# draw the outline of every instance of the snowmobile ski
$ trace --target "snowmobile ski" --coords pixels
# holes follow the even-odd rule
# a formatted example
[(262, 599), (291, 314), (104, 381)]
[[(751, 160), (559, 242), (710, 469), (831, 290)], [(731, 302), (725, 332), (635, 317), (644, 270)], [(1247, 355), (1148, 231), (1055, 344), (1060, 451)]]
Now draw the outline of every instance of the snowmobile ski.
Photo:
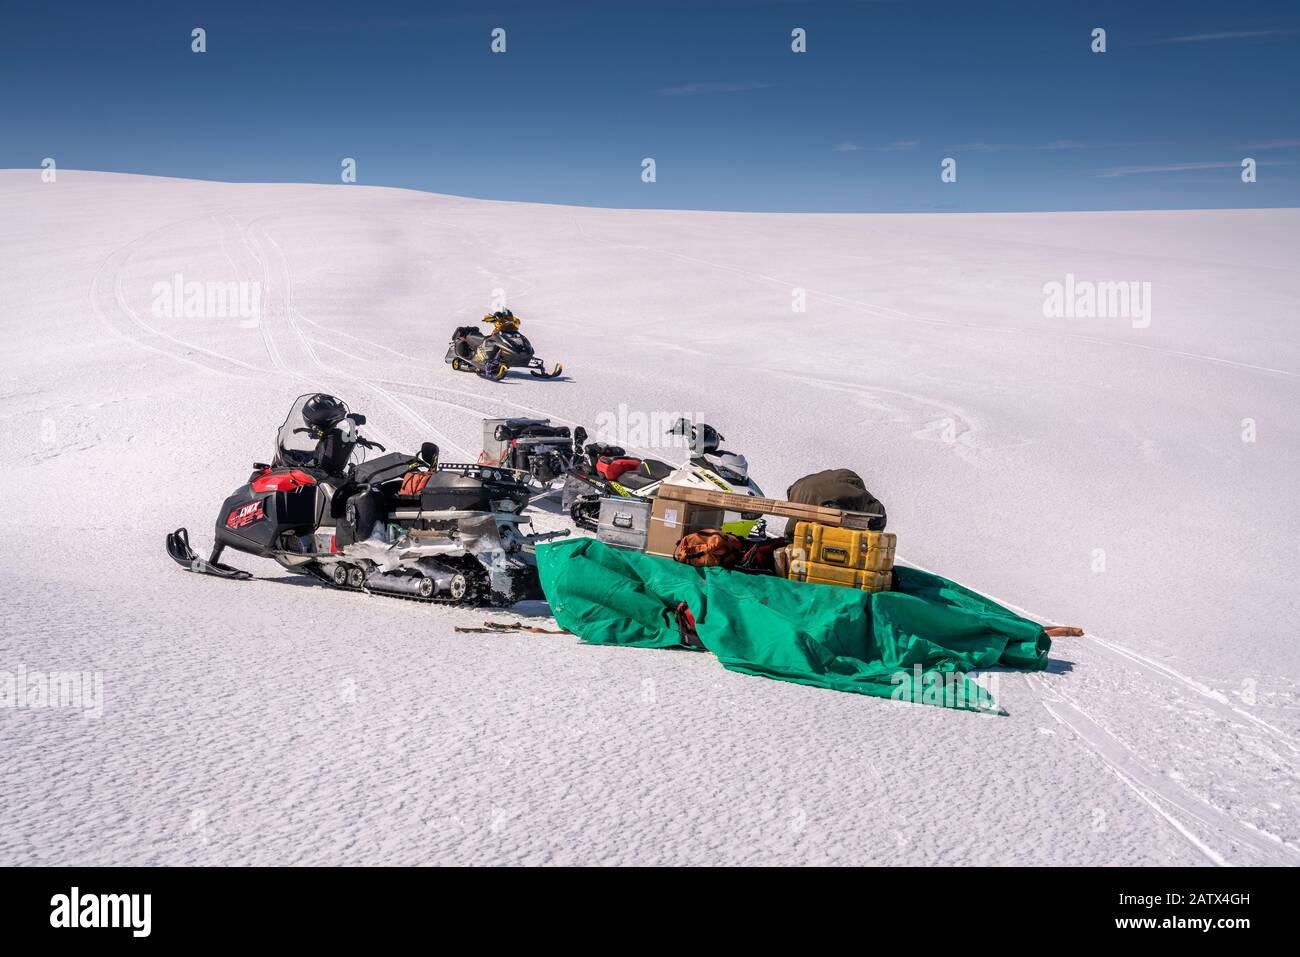
[(166, 545), (168, 553), (178, 564), (190, 571), (235, 580), (247, 580), (253, 577), (249, 572), (218, 562), (212, 562), (201, 559), (193, 551), (189, 543), (187, 528), (181, 527), (166, 536)]

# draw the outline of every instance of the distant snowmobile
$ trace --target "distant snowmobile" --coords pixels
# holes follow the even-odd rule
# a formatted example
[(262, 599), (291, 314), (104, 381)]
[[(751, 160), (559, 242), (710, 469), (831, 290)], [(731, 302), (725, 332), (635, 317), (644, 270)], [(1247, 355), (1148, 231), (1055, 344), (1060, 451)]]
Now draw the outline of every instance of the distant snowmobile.
[(189, 571), (233, 579), (248, 579), (251, 574), (220, 562), (225, 547), (275, 561), (287, 569), (338, 587), (427, 601), (505, 605), (541, 595), (533, 556), (525, 547), (566, 533), (524, 534), (519, 527), (531, 521), (521, 515), (529, 500), (529, 488), (507, 471), (474, 464), (439, 464), (437, 445), (425, 442), (417, 456), (389, 452), (361, 465), (351, 463), (356, 448), (386, 450), (358, 434), (366, 419), (332, 396), (314, 393), (297, 399), (279, 431), (272, 464), (256, 463), (248, 482), (225, 501), (216, 520), (214, 548), (206, 561), (194, 554), (184, 527), (166, 536), (168, 554)]
[[(594, 443), (583, 446), (587, 436), (581, 426), (574, 431), (574, 445), (583, 451), (575, 456), (564, 485), (562, 506), (578, 528), (596, 530), (601, 497), (653, 497), (663, 483), (718, 490), (762, 498), (763, 492), (749, 475), (746, 456), (719, 448), (724, 438), (712, 426), (702, 423), (696, 425), (683, 418), (678, 420), (666, 434), (680, 436), (687, 440), (691, 453), (689, 460), (678, 467), (659, 460), (629, 456), (623, 448)], [(761, 516), (757, 513), (727, 513), (723, 516), (728, 530), (743, 535), (749, 534)]]
[(492, 332), (484, 332), (473, 326), (457, 327), (451, 338), (445, 360), (456, 371), (473, 372), (484, 378), (498, 380), (504, 377), (511, 368), (527, 368), (533, 376), (540, 378), (554, 378), (562, 373), (563, 366), (557, 363), (550, 372), (546, 372), (543, 360), (535, 356), (530, 342), (519, 330), (520, 320), (507, 308), (484, 317), (480, 322), (492, 324)]

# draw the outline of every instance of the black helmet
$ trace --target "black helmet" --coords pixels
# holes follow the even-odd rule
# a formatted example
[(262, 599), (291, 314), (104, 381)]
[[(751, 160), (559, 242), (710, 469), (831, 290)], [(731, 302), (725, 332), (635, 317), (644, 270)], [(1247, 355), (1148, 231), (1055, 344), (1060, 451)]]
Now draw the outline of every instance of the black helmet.
[(706, 454), (716, 452), (723, 438), (713, 427), (707, 424), (701, 423), (693, 427), (691, 435), (691, 446), (697, 453)]
[(668, 431), (668, 435), (680, 435), (687, 439), (689, 447), (696, 455), (709, 454), (717, 451), (725, 437), (719, 434), (715, 428), (705, 423), (696, 424), (683, 417), (678, 419)]
[(327, 394), (316, 394), (304, 404), (302, 412), (304, 420), (307, 425), (322, 430), (327, 430), (332, 428), (348, 414), (348, 408), (342, 400)]

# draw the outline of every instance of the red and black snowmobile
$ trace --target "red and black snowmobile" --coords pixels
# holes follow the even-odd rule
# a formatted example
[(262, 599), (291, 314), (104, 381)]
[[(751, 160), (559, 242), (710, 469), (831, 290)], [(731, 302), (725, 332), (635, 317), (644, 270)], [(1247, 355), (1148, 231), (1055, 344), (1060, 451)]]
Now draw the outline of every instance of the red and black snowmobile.
[(166, 536), (168, 554), (188, 570), (235, 580), (253, 576), (220, 561), (226, 548), (273, 560), (293, 572), (307, 575), (334, 586), (423, 600), (504, 605), (540, 595), (532, 544), (565, 533), (525, 534), (519, 527), (532, 521), (521, 514), (530, 500), (528, 487), (509, 472), (481, 465), (439, 463), (437, 446), (426, 442), (418, 455), (388, 453), (357, 465), (351, 461), (357, 448), (387, 452), (358, 433), (366, 420), (331, 395), (301, 395), (279, 430), (272, 464), (256, 463), (248, 482), (225, 501), (216, 519), (214, 548), (206, 561), (193, 553), (185, 527)]

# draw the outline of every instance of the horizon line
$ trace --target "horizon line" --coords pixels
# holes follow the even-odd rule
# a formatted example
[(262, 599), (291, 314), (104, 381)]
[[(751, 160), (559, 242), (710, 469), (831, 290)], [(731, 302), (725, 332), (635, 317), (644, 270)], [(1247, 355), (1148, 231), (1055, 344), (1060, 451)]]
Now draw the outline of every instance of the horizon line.
[[(934, 208), (930, 209), (814, 210), (725, 209), (700, 207), (606, 206), (584, 203), (560, 203), (531, 200), (507, 199), (437, 191), (416, 186), (375, 183), (318, 182), (291, 180), (232, 180), (128, 171), (55, 167), (57, 174), (72, 173), (130, 177), (232, 186), (276, 186), (386, 189), (489, 203), (632, 212), (709, 213), (733, 215), (803, 216), (994, 215), (1032, 215), (1147, 212), (1156, 213), (1287, 210), (1300, 209), (1300, 205), (1262, 206), (1122, 207), (1093, 208), (971, 209)], [(37, 185), (50, 186), (39, 181), (46, 169), (38, 167), (0, 167), (0, 173), (34, 173)]]

